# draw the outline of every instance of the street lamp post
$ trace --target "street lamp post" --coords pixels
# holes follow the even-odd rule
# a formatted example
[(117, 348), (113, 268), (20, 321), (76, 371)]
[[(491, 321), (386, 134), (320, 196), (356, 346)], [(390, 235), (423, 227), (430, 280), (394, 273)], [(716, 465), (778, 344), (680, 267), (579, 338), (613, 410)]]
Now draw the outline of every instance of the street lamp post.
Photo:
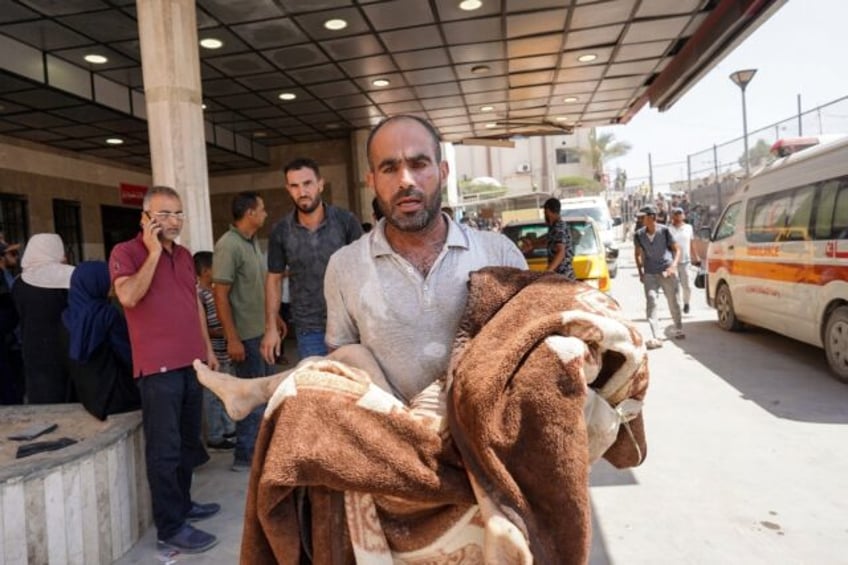
[(750, 177), (750, 157), (748, 151), (748, 137), (747, 124), (746, 101), (745, 93), (747, 85), (753, 78), (757, 71), (756, 69), (747, 69), (734, 72), (730, 75), (730, 79), (741, 89), (742, 95), (743, 131), (745, 168), (746, 172), (746, 177)]

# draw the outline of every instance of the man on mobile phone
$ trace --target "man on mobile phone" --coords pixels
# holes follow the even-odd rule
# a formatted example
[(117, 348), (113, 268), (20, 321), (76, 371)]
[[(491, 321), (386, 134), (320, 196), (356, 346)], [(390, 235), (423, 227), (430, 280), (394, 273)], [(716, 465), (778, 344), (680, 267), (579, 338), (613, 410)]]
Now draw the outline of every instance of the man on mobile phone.
[(175, 241), (180, 234), (185, 219), (179, 195), (172, 187), (153, 186), (144, 197), (140, 233), (133, 239), (116, 245), (110, 256), (110, 272), (117, 296), (125, 310), (133, 358), (133, 373), (141, 395), (147, 472), (159, 545), (188, 553), (204, 552), (218, 542), (215, 536), (191, 526), (188, 522), (208, 518), (220, 510), (218, 503), (199, 504), (191, 500), (190, 491), (194, 468), (210, 459), (201, 442), (202, 388), (191, 365), (194, 358), (206, 359), (209, 364), (218, 366), (205, 326), (205, 312), (196, 295), (194, 262), (190, 251)]

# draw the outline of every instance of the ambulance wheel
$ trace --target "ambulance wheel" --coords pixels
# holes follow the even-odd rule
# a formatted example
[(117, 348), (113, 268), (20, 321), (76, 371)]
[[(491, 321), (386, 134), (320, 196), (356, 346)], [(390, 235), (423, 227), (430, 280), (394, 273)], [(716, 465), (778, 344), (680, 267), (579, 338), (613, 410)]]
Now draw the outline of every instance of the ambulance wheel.
[(721, 328), (727, 331), (741, 331), (742, 325), (736, 316), (733, 304), (731, 293), (729, 288), (726, 283), (721, 283), (718, 287), (715, 300), (718, 317), (718, 323)]
[(824, 335), (824, 346), (828, 362), (836, 378), (844, 382), (848, 383), (848, 306), (840, 306), (831, 313), (827, 320)]

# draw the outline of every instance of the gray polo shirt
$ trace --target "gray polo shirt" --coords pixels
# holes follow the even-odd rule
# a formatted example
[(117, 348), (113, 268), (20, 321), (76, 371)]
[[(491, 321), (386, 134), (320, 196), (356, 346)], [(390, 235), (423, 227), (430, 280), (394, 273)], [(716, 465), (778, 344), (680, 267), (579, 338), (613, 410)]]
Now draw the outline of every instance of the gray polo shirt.
[(501, 234), (474, 230), (450, 221), (446, 243), (427, 276), (423, 276), (414, 266), (392, 249), (385, 237), (385, 220), (381, 220), (371, 232), (333, 255), (327, 269), (324, 289), (328, 307), (326, 343), (332, 348), (351, 343), (361, 343), (371, 351), (400, 396), (407, 401), (444, 374), (447, 368), (457, 328), (466, 304), (468, 273), (489, 266), (510, 266), (527, 270), (526, 261), (516, 245)]
[(297, 222), (296, 210), (285, 216), (274, 226), (269, 240), (268, 257), (268, 272), (283, 273), (288, 266), (292, 317), (296, 330), (324, 330), (326, 322), (326, 305), (323, 289), (325, 271), (331, 255), (339, 249), (362, 236), (361, 224), (352, 213), (325, 203), (325, 219), (314, 232)]
[(645, 227), (640, 228), (634, 235), (634, 246), (640, 246), (643, 251), (643, 266), (645, 274), (660, 274), (673, 264), (674, 256), (669, 247), (676, 241), (673, 235), (665, 225), (657, 224), (653, 239), (648, 235)]

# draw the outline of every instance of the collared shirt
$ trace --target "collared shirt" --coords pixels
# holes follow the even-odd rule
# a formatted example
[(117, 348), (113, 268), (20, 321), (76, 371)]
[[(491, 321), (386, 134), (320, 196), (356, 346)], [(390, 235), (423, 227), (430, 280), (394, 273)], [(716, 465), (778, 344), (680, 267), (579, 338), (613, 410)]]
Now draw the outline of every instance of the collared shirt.
[(324, 330), (327, 317), (327, 308), (323, 293), (324, 276), (330, 256), (339, 249), (361, 237), (361, 224), (351, 212), (324, 203), (325, 219), (313, 232), (297, 221), (296, 210), (286, 216), (275, 225), (270, 236), (268, 255), (268, 270), (272, 273), (283, 273), (288, 267), (290, 284), (292, 320), (297, 330)]
[(255, 236), (247, 239), (234, 225), (229, 230), (219, 238), (214, 247), (213, 270), (213, 282), (232, 285), (228, 296), (234, 323), (239, 336), (243, 341), (262, 336), (265, 328), (264, 319), (265, 314), (264, 285), (266, 272), (262, 253)]
[(556, 245), (561, 243), (564, 247), (564, 258), (555, 270), (556, 273), (565, 275), (571, 280), (576, 280), (576, 276), (573, 267), (573, 262), (574, 254), (571, 233), (567, 223), (560, 218), (554, 224), (549, 226), (547, 238), (547, 252), (549, 262), (556, 252)]
[(644, 272), (647, 274), (661, 274), (673, 264), (674, 256), (670, 248), (673, 243), (676, 243), (674, 237), (665, 225), (657, 223), (655, 233), (651, 235), (647, 233), (647, 228), (643, 227), (636, 231), (634, 235), (634, 246), (639, 246), (642, 250)]
[[(188, 367), (194, 359), (206, 360), (206, 347), (201, 328), (196, 291), (196, 278), (192, 255), (186, 248), (174, 243), (172, 252), (162, 251), (148, 291), (135, 307), (125, 309), (133, 357), (133, 374), (137, 377)], [(110, 273), (113, 283), (117, 278), (135, 275), (149, 256), (140, 232), (138, 237), (116, 245), (110, 256)]]
[(446, 242), (426, 277), (392, 248), (385, 237), (385, 220), (381, 220), (373, 230), (357, 241), (334, 254), (329, 263), (325, 280), (325, 292), (328, 308), (326, 342), (332, 348), (360, 342), (371, 351), (398, 395), (407, 401), (444, 374), (447, 368), (457, 328), (466, 305), (469, 273), (487, 266), (510, 266), (527, 270), (527, 263), (516, 245), (501, 234), (474, 230), (450, 220)]
[(210, 340), (213, 350), (219, 362), (230, 364), (231, 360), (228, 354), (226, 337), (213, 337), (210, 331), (222, 329), (222, 325), (218, 317), (214, 299), (213, 292), (209, 289), (198, 286), (197, 289), (198, 295), (205, 310), (207, 329), (210, 333)]

